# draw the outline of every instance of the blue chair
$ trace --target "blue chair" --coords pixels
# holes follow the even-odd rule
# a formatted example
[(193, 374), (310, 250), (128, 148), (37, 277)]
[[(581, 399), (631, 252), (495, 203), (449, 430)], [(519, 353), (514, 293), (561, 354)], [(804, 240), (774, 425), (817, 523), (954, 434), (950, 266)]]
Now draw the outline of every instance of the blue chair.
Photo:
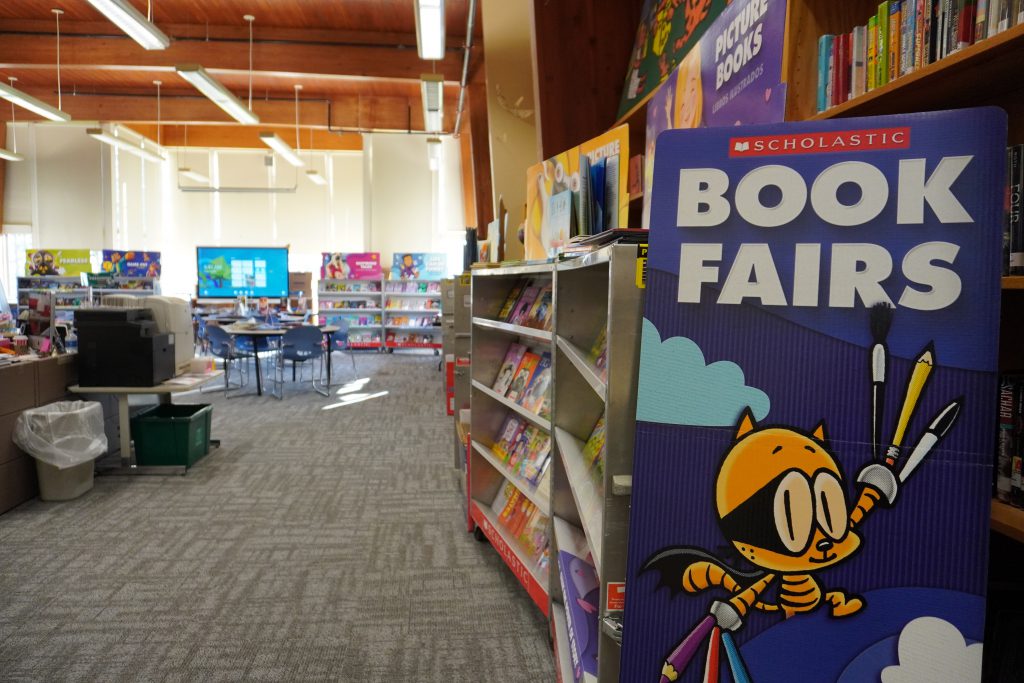
[[(317, 359), (321, 360), (320, 368), (321, 382), (323, 381), (325, 351), (322, 331), (316, 326), (301, 326), (287, 331), (281, 338), (274, 382), (278, 390), (275, 396), (279, 399), (283, 399), (284, 370), (286, 361), (291, 361), (294, 369), (300, 364), (311, 363)], [(325, 387), (317, 385), (315, 374), (311, 370), (311, 385), (316, 392), (325, 396), (329, 393)]]
[(331, 321), (331, 324), (338, 327), (337, 331), (332, 334), (332, 345), (328, 352), (332, 353), (336, 350), (343, 352), (348, 352), (351, 361), (353, 373), (353, 379), (358, 379), (358, 372), (356, 367), (355, 356), (352, 349), (349, 344), (349, 333), (350, 323), (349, 319), (339, 318)]
[[(205, 325), (205, 335), (210, 354), (224, 361), (224, 373), (225, 381), (224, 385), (225, 397), (229, 390), (242, 388), (247, 382), (247, 375), (245, 362), (252, 354), (239, 349), (234, 338), (219, 326), (213, 325)], [(232, 364), (237, 361), (243, 361), (240, 365), (239, 374), (239, 382), (234, 385), (230, 383)]]

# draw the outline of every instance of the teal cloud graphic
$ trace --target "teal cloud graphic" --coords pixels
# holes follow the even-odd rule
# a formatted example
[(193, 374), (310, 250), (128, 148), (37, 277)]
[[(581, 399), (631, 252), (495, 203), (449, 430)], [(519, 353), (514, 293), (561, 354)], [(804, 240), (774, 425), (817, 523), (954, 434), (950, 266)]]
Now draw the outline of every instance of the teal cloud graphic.
[(733, 426), (744, 408), (749, 407), (758, 422), (766, 417), (770, 408), (770, 399), (762, 390), (746, 385), (743, 371), (735, 362), (719, 361), (707, 365), (703, 352), (695, 342), (685, 337), (672, 337), (662, 341), (659, 332), (653, 323), (645, 318), (643, 324), (637, 418), (645, 421), (680, 425), (728, 427)]

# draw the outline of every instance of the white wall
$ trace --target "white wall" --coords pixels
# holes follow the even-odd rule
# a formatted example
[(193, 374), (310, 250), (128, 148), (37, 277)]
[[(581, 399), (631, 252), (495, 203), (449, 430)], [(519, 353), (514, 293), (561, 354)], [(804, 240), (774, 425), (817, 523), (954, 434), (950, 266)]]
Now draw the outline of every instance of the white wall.
[[(265, 150), (172, 149), (165, 163), (152, 163), (102, 144), (85, 135), (86, 124), (18, 124), (18, 146), (26, 161), (7, 164), (3, 224), (32, 226), (34, 247), (149, 250), (162, 252), (164, 293), (182, 296), (192, 295), (196, 282), (194, 246), (216, 244), (232, 246), (291, 245), (291, 270), (319, 272), (320, 251), (379, 251), (388, 265), (393, 251), (448, 251), (451, 272), (461, 272), (464, 234), (458, 142), (445, 138), (441, 172), (429, 170), (424, 136), (364, 135), (365, 152), (303, 152), (303, 158), (329, 180), (327, 187), (315, 185), (278, 157), (271, 169), (264, 165)], [(195, 183), (177, 177), (178, 166), (188, 166), (209, 176), (219, 187), (282, 188), (293, 191), (275, 193), (187, 192), (179, 188)]]

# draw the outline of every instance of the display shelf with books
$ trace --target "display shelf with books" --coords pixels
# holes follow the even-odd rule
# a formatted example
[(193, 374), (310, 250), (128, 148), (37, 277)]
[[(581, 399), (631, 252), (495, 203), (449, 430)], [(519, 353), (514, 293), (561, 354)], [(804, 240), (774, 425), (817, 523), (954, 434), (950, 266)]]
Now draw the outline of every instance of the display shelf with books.
[(98, 305), (102, 303), (103, 296), (112, 295), (149, 296), (156, 294), (158, 278), (150, 277), (117, 276), (103, 273), (105, 274), (86, 274), (87, 281), (92, 289), (94, 303)]
[(381, 293), (382, 289), (382, 279), (338, 279), (324, 278), (319, 281), (317, 292), (317, 312), (321, 324), (329, 324), (341, 321), (347, 321), (350, 330), (348, 340), (350, 348), (357, 350), (382, 350), (384, 336)]
[(32, 300), (40, 294), (54, 294), (54, 310), (71, 310), (92, 305), (94, 296), (92, 288), (83, 284), (83, 276), (22, 276), (17, 278), (17, 301), (19, 308), (31, 308)]
[(399, 349), (431, 349), (439, 354), (442, 347), (441, 305), (442, 293), (440, 280), (412, 279), (383, 280), (383, 324), (385, 332), (385, 347), (390, 352)]
[[(563, 548), (557, 534), (554, 553), (561, 568), (563, 549), (580, 555), (583, 548), (589, 550), (589, 557), (577, 558), (592, 567), (596, 581), (590, 602), (597, 608), (594, 614), (584, 612), (595, 624), (587, 628), (597, 660), (591, 679), (603, 682), (619, 681), (620, 644), (603, 629), (595, 627), (607, 619), (620, 623), (624, 606), (621, 599), (626, 573), (630, 499), (628, 493), (617, 495), (612, 478), (632, 475), (637, 380), (644, 290), (637, 287), (638, 244), (611, 244), (580, 259), (567, 260), (558, 267), (554, 301), (556, 310), (554, 363), (555, 373), (552, 417), (555, 457), (552, 464), (552, 515), (556, 522), (578, 531), (571, 548)], [(584, 596), (565, 593), (570, 584), (559, 574), (560, 586), (554, 579), (549, 589), (553, 600), (569, 607)], [(584, 576), (575, 576), (574, 592), (579, 593)], [(572, 635), (574, 623), (570, 613), (569, 630)]]
[[(554, 318), (552, 291), (555, 276), (549, 263), (531, 268), (474, 270), (471, 276), (471, 313), (472, 320), (470, 382), (470, 430), (474, 444), (468, 455), (468, 487), (475, 506), (494, 497), (499, 489), (507, 485), (513, 487), (523, 499), (531, 502), (546, 520), (550, 513), (551, 467), (553, 448), (551, 441), (551, 387), (554, 372), (550, 345), (530, 333), (538, 330), (521, 324), (523, 335), (519, 329), (501, 329), (477, 322), (505, 322), (517, 308), (520, 322), (526, 322), (532, 309), (538, 309), (532, 324), (550, 325)], [(509, 565), (544, 613), (548, 613), (549, 580), (545, 569), (541, 586), (543, 600), (521, 571)], [(473, 513), (480, 535), (491, 536)], [(548, 293), (541, 303), (536, 303), (542, 290)], [(520, 295), (530, 286), (532, 294), (525, 298)], [(496, 546), (508, 564), (507, 553)], [(551, 531), (544, 527), (545, 539)]]

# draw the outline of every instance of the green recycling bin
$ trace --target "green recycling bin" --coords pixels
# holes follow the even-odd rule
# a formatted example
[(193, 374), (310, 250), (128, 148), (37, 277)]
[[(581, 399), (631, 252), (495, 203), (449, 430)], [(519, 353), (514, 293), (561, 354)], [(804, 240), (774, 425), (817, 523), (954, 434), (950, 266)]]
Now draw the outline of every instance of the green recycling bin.
[(212, 415), (212, 404), (179, 405), (163, 404), (141, 413), (131, 419), (131, 435), (134, 441), (136, 462), (140, 466), (183, 466), (190, 467), (209, 452)]

